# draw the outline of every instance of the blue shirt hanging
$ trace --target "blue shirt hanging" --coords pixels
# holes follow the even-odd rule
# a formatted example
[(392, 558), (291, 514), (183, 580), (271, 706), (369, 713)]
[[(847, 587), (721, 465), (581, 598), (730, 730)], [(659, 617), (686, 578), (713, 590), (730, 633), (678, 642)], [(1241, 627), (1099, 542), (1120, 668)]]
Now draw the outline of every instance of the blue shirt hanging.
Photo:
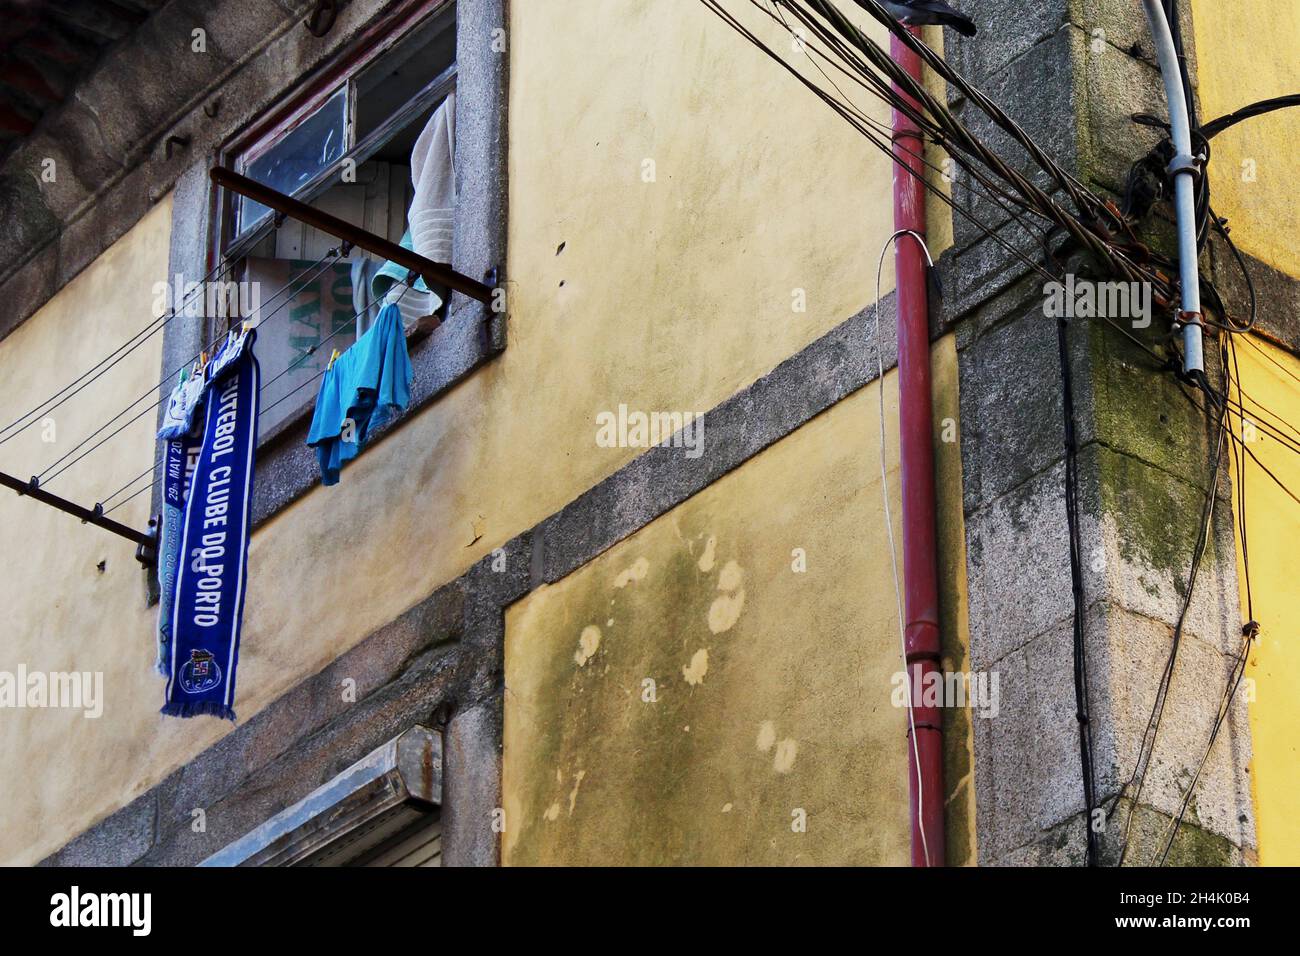
[(322, 378), (307, 444), (315, 448), (324, 486), (337, 484), (343, 464), (356, 457), (371, 431), (406, 409), (410, 400), (412, 373), (400, 310), (391, 303), (382, 309), (374, 324), (343, 354), (337, 358)]

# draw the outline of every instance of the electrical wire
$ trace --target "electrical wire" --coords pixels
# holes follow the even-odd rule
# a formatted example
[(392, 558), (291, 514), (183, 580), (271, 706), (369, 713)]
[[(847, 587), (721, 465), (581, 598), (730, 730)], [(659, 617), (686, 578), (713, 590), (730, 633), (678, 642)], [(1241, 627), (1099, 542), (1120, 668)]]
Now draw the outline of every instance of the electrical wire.
[(1206, 139), (1211, 139), (1219, 134), (1245, 120), (1286, 108), (1300, 106), (1300, 93), (1296, 93), (1269, 99), (1255, 103), (1209, 122), (1202, 127), (1202, 132)]
[[(2, 429), (0, 433), (9, 432), (0, 436), (0, 446), (33, 425), (42, 417), (60, 407), (110, 370), (178, 316), (183, 308), (192, 299), (188, 297), (168, 314), (153, 320), (134, 336), (49, 398)], [(200, 283), (193, 294), (201, 293), (212, 278), (223, 270), (225, 263), (219, 263)], [(29, 416), (31, 420), (15, 428)]]
[[(1048, 232), (1043, 225), (1026, 221), (1016, 207), (1032, 214), (1038, 214), (997, 185), (995, 181), (964, 157), (956, 155), (950, 157), (987, 191), (983, 193), (971, 186), (965, 186), (973, 194), (990, 201), (1011, 218), (1027, 232), (1037, 231), (1044, 239)], [(893, 132), (890, 126), (870, 116), (854, 103), (809, 51), (815, 52), (828, 64), (869, 92), (878, 95), (862, 78), (813, 43), (803, 39), (798, 44), (813, 65), (839, 95), (841, 101), (862, 122), (870, 125), (883, 135), (892, 137)], [(948, 172), (927, 159), (922, 152), (914, 152), (901, 142), (894, 142), (895, 148), (942, 177), (948, 178)], [(768, 9), (751, 0), (764, 14), (779, 22), (793, 37), (797, 35), (773, 0), (769, 0), (773, 9)]]
[(1248, 539), (1245, 488), (1245, 460), (1247, 456), (1299, 505), (1300, 498), (1258, 460), (1243, 438), (1236, 435), (1230, 427), (1231, 405), (1225, 400), (1236, 380), (1240, 402), (1239, 365), (1235, 352), (1235, 338), (1226, 335), (1220, 346), (1220, 359), (1224, 372), (1224, 390), (1221, 395), (1210, 388), (1207, 380), (1201, 384), (1206, 398), (1205, 404), (1200, 404), (1180, 385), (1180, 393), (1209, 420), (1211, 406), (1225, 427), (1220, 432), (1221, 440), (1225, 431), (1235, 447), (1234, 460), (1236, 464), (1237, 528), (1241, 544), (1242, 572), (1246, 598), (1247, 622), (1242, 628), (1242, 644), (1226, 683), (1209, 737), (1191, 781), (1183, 792), (1179, 810), (1161, 837), (1161, 846), (1152, 862), (1163, 866), (1166, 862), (1199, 780), (1223, 725), (1230, 713), (1233, 700), (1244, 675), (1250, 648), (1259, 634), (1260, 626), (1254, 619)]
[(1145, 782), (1147, 769), (1154, 752), (1177, 660), (1186, 620), (1194, 594), (1212, 523), (1217, 483), (1225, 436), (1230, 430), (1227, 426), (1227, 415), (1225, 411), (1218, 416), (1218, 436), (1206, 494), (1183, 599), (1174, 629), (1172, 643), (1157, 687), (1157, 691), (1130, 778), (1117, 795), (1108, 817), (1117, 809), (1119, 799), (1137, 782), (1137, 790), (1131, 798), (1126, 817), (1118, 863), (1122, 867), (1130, 845), (1132, 824)]
[[(979, 218), (957, 203), (942, 190), (936, 188), (908, 164), (901, 161), (889, 143), (881, 139), (870, 126), (857, 118), (851, 108), (840, 102), (795, 69), (720, 4), (719, 0), (699, 0), (707, 9), (789, 73), (852, 126), (871, 144), (909, 175), (918, 179), (933, 196), (971, 224), (982, 234), (1050, 282), (1060, 281), (1003, 236), (986, 225)], [(1151, 357), (1158, 369), (1168, 367), (1168, 360), (1107, 315), (1099, 317)], [(915, 121), (919, 115), (910, 105), (891, 95), (890, 102)], [(917, 42), (904, 31), (909, 42)], [(921, 117), (919, 125), (930, 122)], [(825, 27), (819, 24), (817, 28), (825, 32)], [(904, 148), (902, 152), (917, 156)], [(920, 44), (921, 48), (928, 51), (928, 47)]]
[[(1016, 201), (1066, 229), (1078, 243), (1101, 257), (1111, 259), (1118, 270), (1137, 280), (1143, 273), (1130, 259), (1089, 231), (1028, 178), (1006, 164), (956, 119), (947, 107), (896, 65), (892, 58), (830, 4), (804, 0), (802, 6), (791, 0), (772, 0), (788, 9), (809, 30), (853, 67), (873, 93), (913, 121), (955, 159), (962, 159), (954, 147), (989, 167), (1021, 195)], [(1067, 194), (1078, 197), (1080, 208), (1087, 208), (1090, 220), (1110, 218), (1122, 226), (1120, 216), (1111, 213), (1100, 199), (1093, 197), (1039, 149), (1032, 139), (991, 102), (952, 71), (945, 61), (905, 30), (878, 6), (877, 16), (938, 71), (965, 92), (1037, 160)], [(789, 65), (777, 57), (714, 0), (704, 0), (707, 6), (789, 70)], [(820, 95), (825, 94), (795, 71), (790, 72)], [(859, 53), (867, 62), (857, 60)]]
[[(105, 511), (105, 515), (111, 514), (128, 503), (147, 491), (152, 491), (155, 486), (159, 483), (157, 478), (152, 483), (139, 489), (117, 504)], [(147, 475), (154, 470), (151, 468), (150, 471), (143, 473)], [(139, 476), (144, 478), (144, 475)]]
[(1082, 548), (1079, 513), (1078, 448), (1075, 419), (1073, 381), (1068, 345), (1068, 319), (1060, 318), (1057, 322), (1058, 349), (1061, 379), (1065, 454), (1064, 467), (1064, 486), (1069, 546), (1073, 610), (1072, 632), (1073, 650), (1073, 672), (1079, 740), (1080, 762), (1085, 804), (1086, 864), (1091, 867), (1099, 865), (1099, 850), (1094, 821), (1096, 778), (1089, 700), (1089, 692), (1084, 617), (1086, 606), (1082, 572)]
[(1264, 349), (1253, 341), (1252, 337), (1246, 336), (1243, 340), (1268, 361), (1275, 366), (1281, 371), (1296, 381), (1300, 383), (1300, 376), (1298, 376), (1275, 359)]
[[(37, 475), (36, 478), (41, 483), (47, 483), (57, 477), (80, 460), (86, 456), (84, 455), (68, 465), (68, 468), (61, 468), (56, 473), (55, 471), (60, 465), (70, 458), (97, 437), (104, 433), (113, 423), (119, 419), (137, 405), (142, 402), (151, 395), (165, 388), (166, 384), (176, 375), (184, 369), (189, 367), (197, 361), (204, 352), (211, 351), (213, 347), (221, 337), (218, 333), (207, 346), (187, 362), (183, 363), (173, 372), (166, 376), (156, 385), (152, 386), (132, 402), (98, 428), (71, 449)], [(263, 316), (259, 309), (259, 325), (268, 321), (289, 304), (309, 285), (316, 281), (320, 276), (338, 260), (338, 250), (332, 249), (319, 259), (317, 259), (315, 264), (311, 265), (299, 272), (297, 276), (293, 277), (271, 294), (267, 302), (273, 302), (292, 285), (303, 277), (304, 273), (316, 267), (317, 271), (308, 278), (290, 295), (273, 310), (267, 313)], [(168, 395), (162, 395), (153, 405), (146, 407), (115, 431), (85, 454), (90, 454), (90, 452), (105, 444), (112, 438), (123, 431), (131, 425), (143, 418), (162, 404), (162, 402), (168, 401)], [(51, 472), (54, 472), (51, 477)]]
[(1189, 806), (1196, 787), (1223, 725), (1231, 711), (1231, 706), (1246, 670), (1249, 653), (1255, 634), (1249, 633), (1243, 636), (1242, 645), (1231, 672), (1207, 743), (1192, 779), (1184, 792), (1177, 815), (1168, 826), (1162, 839), (1163, 849), (1154, 865), (1164, 866)]
[[(1250, 649), (1261, 628), (1254, 618), (1248, 543), (1245, 483), (1245, 455), (1240, 452), (1245, 443), (1233, 441), (1233, 452), (1236, 471), (1235, 487), (1237, 504), (1236, 522), (1247, 608), (1247, 622), (1242, 629), (1242, 641), (1239, 652), (1228, 678), (1208, 740), (1194, 774), (1183, 794), (1178, 812), (1166, 829), (1157, 865), (1163, 866), (1166, 862), (1199, 780), (1223, 725), (1231, 711), (1231, 706), (1246, 669)], [(1233, 336), (1221, 337), (1220, 359), (1225, 371), (1225, 396), (1230, 390), (1234, 381), (1237, 385), (1240, 399), (1240, 371)], [(1242, 416), (1240, 423), (1244, 429), (1245, 420)]]
[(162, 465), (164, 459), (157, 459), (150, 467), (140, 474), (131, 479), (125, 484), (109, 495), (100, 500), (99, 504), (101, 508), (107, 507), (111, 501), (124, 492), (137, 482), (147, 476), (153, 473), (155, 469)]
[[(162, 388), (172, 376), (168, 376), (158, 385), (152, 387), (106, 423), (38, 475), (37, 479), (47, 485), (128, 428), (142, 417), (160, 406), (169, 397), (164, 395), (85, 451), (68, 461), (75, 454), (149, 395)], [(287, 282), (272, 296), (272, 300), (312, 269), (319, 267), (317, 271), (269, 313), (264, 316), (259, 314), (259, 325), (269, 321), (295, 299), (299, 293), (337, 261), (338, 249), (332, 249), (313, 265), (306, 268), (297, 276)], [(220, 339), (222, 335), (217, 335), (206, 348), (210, 349)], [(190, 363), (184, 363), (180, 369), (187, 367)]]
[[(915, 240), (925, 254), (930, 269), (934, 268), (933, 260), (924, 239), (913, 230), (906, 229), (897, 231), (887, 239), (881, 250), (876, 277), (875, 338), (879, 393), (879, 454), (884, 520), (888, 536), (899, 632), (901, 658), (906, 681), (909, 733), (916, 771), (917, 814), (920, 820), (924, 820), (924, 791), (919, 750), (916, 734), (912, 677), (907, 657), (904, 614), (897, 550), (893, 528), (887, 471), (883, 344), (881, 329), (881, 276), (884, 260), (889, 248), (901, 238), (907, 236)], [(927, 866), (936, 865), (930, 855), (924, 824), (918, 827)]]
[[(960, 127), (950, 128), (944, 125), (946, 110), (933, 110), (933, 102), (914, 86), (899, 78), (881, 61), (878, 47), (874, 56), (868, 46), (875, 46), (841, 16), (838, 11), (826, 3), (810, 2), (805, 5), (814, 9), (852, 42), (853, 47), (860, 52), (875, 66), (897, 83), (902, 90), (938, 116), (940, 124), (929, 121), (879, 80), (863, 82), (857, 74), (864, 74), (860, 63), (850, 60), (855, 72), (847, 70), (824, 51), (800, 37), (796, 48), (802, 48), (826, 80), (846, 103), (839, 102), (828, 92), (819, 88), (795, 70), (735, 18), (720, 7), (716, 0), (702, 0), (713, 12), (789, 71), (816, 95), (829, 105), (873, 144), (889, 155), (913, 176), (924, 179), (893, 155), (894, 151), (879, 141), (872, 127), (882, 126), (853, 105), (844, 91), (813, 59), (810, 49), (837, 69), (914, 121), (928, 136), (930, 141), (946, 149), (964, 168), (968, 168), (971, 158), (978, 158), (1011, 183), (1014, 190), (1020, 191), (1021, 184), (1012, 176), (1006, 176), (1002, 163), (990, 162), (987, 152), (961, 140)], [(1135, 780), (1145, 781), (1145, 773), (1151, 754), (1147, 751), (1148, 745), (1153, 752), (1176, 660), (1177, 649), (1206, 546), (1212, 521), (1214, 492), (1226, 434), (1232, 438), (1230, 446), (1235, 458), (1243, 461), (1248, 457), (1263, 467), (1256, 456), (1237, 437), (1226, 422), (1232, 403), (1229, 396), (1225, 396), (1218, 419), (1219, 433), (1211, 483), (1189, 574), (1189, 583), (1175, 632), (1175, 639), (1148, 726), (1134, 771), (1134, 776), (1120, 794), (1130, 790)], [(1228, 319), (1219, 327), (1230, 335), (1239, 334), (1253, 327), (1257, 313), (1257, 299), (1252, 278), (1243, 258), (1228, 234), (1225, 223), (1214, 215), (1210, 206), (1208, 186), (1203, 175), (1202, 184), (1198, 190), (1198, 240), (1203, 246), (1212, 225), (1224, 238), (1241, 268), (1251, 295), (1250, 317), (1246, 325), (1238, 325)], [(1108, 243), (1101, 248), (1087, 236), (1080, 237), (1077, 224), (1061, 220), (1057, 210), (1040, 204), (1031, 192), (1027, 195), (1022, 191), (1020, 197), (1001, 192), (1003, 199), (1009, 199), (1012, 204), (1047, 219), (1077, 239), (1083, 238), (1081, 245), (1108, 258), (1118, 271), (1131, 275), (1136, 266), (1125, 252)], [(867, 9), (906, 44), (912, 48), (930, 65), (961, 89), (967, 93), (965, 82), (950, 76), (951, 72), (939, 57), (896, 24), (892, 17), (877, 9), (874, 0), (867, 0), (859, 4)], [(783, 7), (791, 11), (809, 31), (819, 38), (840, 57), (849, 60), (846, 45), (835, 41), (828, 29), (798, 7), (792, 0), (772, 0), (773, 8)], [(1060, 183), (1082, 211), (1106, 207), (1104, 203), (1091, 197), (1076, 183), (1074, 189), (1062, 173)], [(1112, 320), (1111, 325), (1151, 355), (1162, 368), (1169, 368), (1169, 361)], [(1290, 448), (1292, 444), (1277, 423), (1291, 427), (1281, 416), (1275, 416), (1276, 422), (1263, 424), (1261, 430), (1276, 437)], [(1237, 380), (1236, 416), (1244, 424), (1246, 394)], [(1159, 288), (1172, 288), (1172, 282), (1165, 276), (1137, 270), (1143, 274)], [(1121, 859), (1128, 846), (1128, 838), (1133, 812), (1140, 798), (1141, 786), (1139, 782), (1137, 796), (1130, 807)], [(969, 98), (983, 108), (992, 106), (982, 94), (970, 91)], [(1174, 0), (1164, 0), (1171, 22), (1177, 23), (1177, 10)], [(966, 215), (984, 234), (1002, 240), (972, 216)], [(1034, 159), (1045, 159), (1031, 142), (1022, 144)], [(1203, 378), (1197, 384), (1213, 401), (1214, 391)], [(963, 157), (951, 149), (954, 144), (968, 149), (971, 157)], [(1199, 138), (1207, 159), (1209, 154), (1208, 138), (1202, 134)], [(942, 201), (948, 201), (942, 192), (925, 183), (926, 187)], [(1002, 245), (1022, 259), (1028, 259), (1018, 250), (1001, 240)], [(1081, 732), (1086, 730), (1086, 710), (1080, 714)], [(1180, 48), (1180, 70), (1186, 70), (1186, 57)], [(750, 2), (772, 18), (772, 12), (765, 9), (755, 0)], [(1188, 106), (1195, 127), (1195, 104), (1193, 100)], [(951, 202), (946, 203), (960, 214), (965, 215), (965, 211)], [(1052, 174), (1052, 164), (1047, 161), (1039, 163)], [(993, 202), (1005, 212), (1010, 210), (995, 198)], [(793, 34), (783, 16), (775, 17)], [(1017, 222), (1027, 233), (1031, 231), (1021, 219)], [(1191, 85), (1185, 82), (1184, 87), (1192, 100)], [(1086, 672), (1081, 675), (1086, 698)], [(1034, 263), (1029, 263), (1042, 274), (1047, 274)], [(1087, 742), (1081, 744), (1081, 751), (1087, 752)], [(1085, 787), (1090, 773), (1085, 768)], [(1281, 481), (1269, 472), (1270, 476), (1281, 486)], [(1172, 301), (1172, 295), (1167, 295), (1164, 301)], [(1154, 262), (1164, 262), (1153, 256)], [(1090, 829), (1090, 844), (1094, 840)], [(1106, 218), (1098, 214), (1099, 221)]]
[[(279, 373), (263, 383), (259, 391), (259, 396), (265, 393), (269, 386), (290, 372), (304, 360), (359, 320), (361, 316), (377, 305), (382, 307), (385, 303), (381, 302), (372, 302), (356, 313), (346, 322), (325, 338), (308, 349), (296, 362), (292, 363)], [(259, 417), (280, 404), (306, 386), (320, 379), (327, 369), (322, 369), (310, 378), (295, 386), (277, 400), (259, 410)], [(155, 488), (161, 479), (160, 475), (155, 477), (151, 484), (140, 489), (104, 513), (108, 514), (140, 495)], [(408, 282), (393, 304), (400, 303), (412, 286), (409, 275)], [(160, 462), (128, 483), (129, 486), (152, 472)]]

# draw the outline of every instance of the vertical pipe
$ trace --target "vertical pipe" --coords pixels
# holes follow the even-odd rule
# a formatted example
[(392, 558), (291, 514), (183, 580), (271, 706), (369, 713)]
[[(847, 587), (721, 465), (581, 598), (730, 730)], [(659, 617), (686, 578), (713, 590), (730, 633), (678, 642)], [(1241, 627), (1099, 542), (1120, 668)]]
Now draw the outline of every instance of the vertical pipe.
[(1167, 97), (1172, 141), (1176, 155), (1169, 168), (1174, 177), (1176, 214), (1180, 262), (1181, 313), (1178, 320), (1183, 323), (1184, 353), (1184, 370), (1188, 375), (1204, 371), (1202, 318), (1201, 313), (1195, 197), (1196, 176), (1201, 172), (1193, 155), (1187, 93), (1183, 86), (1177, 52), (1168, 20), (1159, 0), (1144, 0), (1145, 11), (1150, 25)]
[[(900, 436), (906, 661), (914, 703), (930, 674), (940, 674), (932, 402), (926, 261), (921, 243), (904, 234), (895, 243), (900, 405)], [(943, 866), (945, 861), (942, 725), (938, 706), (913, 706), (909, 731), (909, 782), (911, 805), (913, 866)], [(924, 144), (918, 127), (905, 115), (894, 109), (892, 118), (894, 155), (893, 186), (895, 227), (925, 237), (924, 168), (920, 157)], [(895, 36), (891, 36), (891, 55), (913, 78), (921, 79), (921, 59)], [(918, 28), (908, 28), (919, 37)]]

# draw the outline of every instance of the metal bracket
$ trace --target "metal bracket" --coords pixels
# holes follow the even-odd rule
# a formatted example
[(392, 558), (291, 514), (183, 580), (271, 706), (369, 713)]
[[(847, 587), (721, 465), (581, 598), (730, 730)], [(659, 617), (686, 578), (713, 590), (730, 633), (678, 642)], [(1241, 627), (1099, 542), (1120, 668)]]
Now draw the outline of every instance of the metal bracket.
[(164, 148), (165, 158), (169, 160), (173, 158), (174, 153), (177, 147), (183, 149), (188, 147), (191, 141), (190, 137), (173, 134), (168, 136), (164, 142)]
[(1173, 178), (1181, 174), (1189, 174), (1198, 179), (1203, 175), (1204, 154), (1193, 157), (1185, 154), (1176, 154), (1165, 169)]
[(148, 540), (138, 543), (135, 554), (136, 560), (147, 570), (157, 568), (157, 542), (159, 523), (159, 516), (150, 517), (147, 535)]

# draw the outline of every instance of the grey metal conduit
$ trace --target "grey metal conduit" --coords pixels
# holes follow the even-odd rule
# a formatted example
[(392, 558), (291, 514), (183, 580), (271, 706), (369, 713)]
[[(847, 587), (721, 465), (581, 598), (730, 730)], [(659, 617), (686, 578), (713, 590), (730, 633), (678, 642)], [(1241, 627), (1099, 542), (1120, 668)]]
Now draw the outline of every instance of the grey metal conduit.
[(1180, 261), (1181, 305), (1178, 319), (1183, 325), (1184, 373), (1204, 373), (1202, 311), (1201, 306), (1195, 202), (1196, 177), (1203, 174), (1200, 160), (1192, 154), (1191, 130), (1186, 97), (1179, 68), (1177, 52), (1168, 20), (1159, 0), (1143, 0), (1154, 42), (1167, 97), (1172, 141), (1176, 154), (1167, 170), (1174, 176), (1176, 214)]

